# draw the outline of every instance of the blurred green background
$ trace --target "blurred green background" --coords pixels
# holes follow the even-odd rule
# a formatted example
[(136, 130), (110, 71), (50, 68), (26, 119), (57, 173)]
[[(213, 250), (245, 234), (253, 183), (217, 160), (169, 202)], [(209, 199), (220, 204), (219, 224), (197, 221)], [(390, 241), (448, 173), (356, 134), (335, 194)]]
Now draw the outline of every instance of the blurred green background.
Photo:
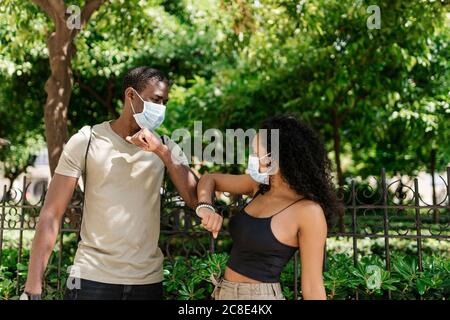
[[(102, 4), (74, 39), (76, 51), (70, 64), (73, 84), (63, 126), (69, 136), (85, 125), (92, 125), (118, 116), (122, 108), (121, 78), (128, 68), (146, 64), (165, 71), (173, 83), (165, 122), (160, 132), (168, 134), (179, 127), (193, 130), (194, 121), (203, 121), (203, 128), (255, 128), (266, 117), (281, 113), (294, 113), (318, 131), (323, 138), (333, 164), (336, 185), (345, 186), (354, 178), (361, 182), (385, 169), (387, 176), (442, 173), (450, 162), (450, 81), (449, 62), (450, 18), (448, 1), (428, 0), (413, 1), (313, 0), (306, 1), (194, 0), (169, 1), (159, 0), (109, 0)], [(47, 97), (45, 84), (51, 74), (46, 39), (56, 26), (46, 13), (32, 1), (1, 0), (0, 8), (0, 172), (11, 184), (34, 163), (36, 156), (45, 146), (46, 136), (56, 134), (45, 130), (44, 108)], [(379, 265), (382, 270), (383, 239), (359, 239), (360, 267), (352, 266), (352, 244), (349, 239), (328, 239), (329, 270), (323, 273), (329, 299), (349, 299), (358, 291), (361, 298), (384, 298), (390, 289), (395, 299), (448, 299), (450, 290), (450, 265), (448, 240), (424, 240), (424, 269), (417, 272), (415, 240), (392, 240), (393, 258), (391, 273), (383, 271), (383, 287), (377, 291), (368, 291), (365, 284), (369, 276), (364, 269), (367, 265)], [(212, 289), (208, 276), (223, 269), (231, 242), (226, 238), (217, 242), (219, 255), (184, 258), (175, 244), (174, 257), (164, 263), (166, 299), (207, 299)], [(5, 249), (0, 267), (0, 299), (16, 299), (25, 277), (32, 233), (25, 236), (23, 244), (17, 245), (18, 232), (10, 231), (5, 236)], [(55, 249), (47, 271), (46, 299), (61, 298), (60, 284), (65, 282), (65, 268), (70, 265), (75, 249), (75, 237), (71, 235), (64, 250), (61, 275)], [(293, 296), (294, 264), (290, 262), (282, 276), (283, 292), (290, 300)], [(380, 9), (380, 29), (367, 27), (374, 13), (367, 9), (374, 4)], [(229, 166), (212, 166), (200, 170), (240, 171), (243, 167)], [(83, 8), (87, 1), (64, 1)], [(208, 246), (210, 240), (204, 237), (204, 246)]]
[[(174, 129), (185, 127), (192, 130), (194, 121), (203, 121), (203, 128), (256, 128), (261, 120), (273, 114), (292, 112), (318, 130), (323, 137), (332, 160), (338, 183), (342, 185), (347, 177), (364, 177), (379, 173), (384, 166), (388, 175), (399, 173), (415, 174), (422, 170), (430, 172), (436, 168), (441, 171), (450, 163), (449, 51), (449, 7), (447, 1), (377, 1), (381, 14), (381, 29), (368, 29), (367, 23), (373, 13), (366, 10), (373, 2), (341, 0), (287, 1), (214, 0), (181, 1), (107, 1), (97, 10), (75, 39), (76, 53), (72, 61), (73, 91), (68, 108), (67, 127), (70, 136), (85, 124), (95, 124), (118, 116), (122, 107), (121, 77), (127, 69), (139, 65), (149, 65), (166, 71), (173, 82), (167, 116), (162, 131), (169, 133)], [(0, 5), (0, 137), (10, 141), (11, 145), (0, 149), (0, 158), (6, 176), (15, 177), (29, 164), (30, 158), (44, 143), (44, 107), (47, 95), (43, 88), (50, 74), (46, 37), (55, 27), (45, 13), (31, 1), (3, 0)], [(69, 1), (82, 8), (86, 1)]]

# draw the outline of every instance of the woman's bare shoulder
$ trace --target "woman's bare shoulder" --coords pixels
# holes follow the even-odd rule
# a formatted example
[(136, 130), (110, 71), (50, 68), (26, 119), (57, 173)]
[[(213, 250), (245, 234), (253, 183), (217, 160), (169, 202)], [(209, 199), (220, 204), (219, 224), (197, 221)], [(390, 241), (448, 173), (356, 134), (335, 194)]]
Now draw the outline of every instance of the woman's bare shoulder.
[(293, 205), (289, 208), (290, 214), (300, 227), (309, 225), (310, 227), (312, 224), (317, 225), (326, 224), (325, 214), (323, 209), (320, 204), (314, 201), (307, 199), (298, 202)]

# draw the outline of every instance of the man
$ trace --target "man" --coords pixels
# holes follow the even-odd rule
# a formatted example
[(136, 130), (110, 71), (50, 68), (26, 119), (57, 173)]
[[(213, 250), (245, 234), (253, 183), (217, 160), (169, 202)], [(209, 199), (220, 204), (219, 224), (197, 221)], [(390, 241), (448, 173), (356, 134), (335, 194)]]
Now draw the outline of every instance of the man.
[[(85, 171), (86, 177), (85, 199), (81, 232), (81, 238), (71, 271), (71, 283), (75, 288), (66, 288), (65, 299), (162, 299), (163, 255), (158, 246), (160, 227), (160, 193), (165, 167), (182, 198), (191, 207), (196, 206), (196, 177), (188, 168), (188, 161), (177, 145), (165, 136), (164, 142), (153, 132), (164, 120), (166, 103), (168, 99), (169, 81), (161, 71), (147, 67), (137, 67), (128, 71), (123, 79), (124, 99), (124, 108), (119, 118), (89, 127), (84, 127), (67, 142), (62, 153), (43, 206), (32, 247), (27, 281), (22, 299), (40, 299), (44, 272), (58, 233), (61, 220), (80, 177)], [(210, 216), (203, 216), (203, 223), (210, 225), (221, 217), (213, 212)]]

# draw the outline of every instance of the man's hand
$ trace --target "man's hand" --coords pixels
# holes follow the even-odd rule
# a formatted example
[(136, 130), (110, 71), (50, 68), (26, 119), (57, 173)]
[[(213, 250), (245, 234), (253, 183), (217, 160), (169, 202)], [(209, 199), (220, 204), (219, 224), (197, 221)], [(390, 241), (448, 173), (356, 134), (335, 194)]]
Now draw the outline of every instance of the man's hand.
[(198, 211), (198, 215), (202, 220), (202, 226), (207, 230), (211, 232), (212, 232), (214, 238), (217, 238), (219, 232), (222, 226), (223, 219), (222, 216), (212, 210), (208, 208), (200, 208)]
[(42, 293), (43, 276), (50, 256), (59, 232), (64, 213), (72, 197), (73, 192), (76, 187), (78, 182), (78, 178), (66, 176), (55, 173), (51, 181), (45, 200), (44, 204), (40, 212), (39, 221), (36, 227), (36, 231), (31, 250), (30, 262), (28, 268), (28, 274), (24, 291), (31, 295), (38, 295)]
[(171, 179), (177, 190), (188, 206), (193, 207), (196, 205), (197, 201), (196, 191), (197, 181), (195, 174), (190, 171), (189, 167), (179, 162), (169, 149), (169, 147), (162, 143), (162, 141), (149, 130), (145, 128), (142, 129), (132, 136), (127, 136), (126, 141), (139, 147), (146, 151), (153, 152), (161, 159), (166, 167)]
[(147, 128), (143, 128), (145, 129), (142, 129), (132, 136), (128, 136), (126, 137), (126, 141), (139, 147), (146, 151), (153, 152), (160, 150), (163, 146), (162, 142), (151, 132)]

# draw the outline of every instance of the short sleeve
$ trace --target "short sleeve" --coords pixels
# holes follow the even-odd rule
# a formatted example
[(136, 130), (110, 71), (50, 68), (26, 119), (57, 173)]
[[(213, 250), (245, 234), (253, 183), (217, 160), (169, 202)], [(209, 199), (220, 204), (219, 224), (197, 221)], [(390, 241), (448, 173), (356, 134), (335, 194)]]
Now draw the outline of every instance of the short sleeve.
[(189, 166), (189, 162), (185, 154), (180, 146), (168, 137), (164, 135), (164, 142), (168, 148), (171, 153), (172, 159), (175, 163), (180, 163), (186, 166)]
[(74, 177), (79, 178), (84, 170), (84, 159), (89, 138), (90, 130), (88, 126), (84, 127), (71, 137), (64, 147), (57, 166), (55, 173), (66, 176)]

